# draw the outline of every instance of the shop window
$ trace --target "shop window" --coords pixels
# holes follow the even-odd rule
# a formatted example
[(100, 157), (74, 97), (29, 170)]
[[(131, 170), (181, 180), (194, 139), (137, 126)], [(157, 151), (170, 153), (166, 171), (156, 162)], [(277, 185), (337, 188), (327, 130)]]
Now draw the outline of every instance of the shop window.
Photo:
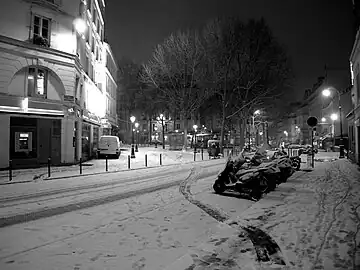
[(32, 132), (15, 132), (15, 152), (24, 152), (28, 153), (32, 151)]
[(31, 96), (35, 96), (42, 97), (46, 98), (47, 90), (47, 75), (48, 75), (46, 70), (34, 67), (32, 67), (28, 69), (28, 75), (27, 79), (28, 95)]

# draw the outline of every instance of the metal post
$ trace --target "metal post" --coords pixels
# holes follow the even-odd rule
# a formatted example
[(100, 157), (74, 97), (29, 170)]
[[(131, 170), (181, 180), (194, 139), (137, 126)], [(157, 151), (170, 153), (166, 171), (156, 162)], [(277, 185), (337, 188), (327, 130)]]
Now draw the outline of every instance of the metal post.
[(9, 181), (12, 181), (12, 160), (9, 160)]
[(80, 176), (82, 173), (82, 159), (80, 156), (79, 164), (80, 172)]
[(162, 165), (162, 154), (160, 154), (160, 165)]
[(163, 141), (162, 148), (165, 149), (165, 135), (164, 131), (165, 131), (164, 127), (165, 127), (163, 118), (161, 119), (162, 123), (162, 139)]
[(130, 158), (131, 158), (128, 154), (128, 169), (132, 168), (131, 167), (130, 164)]
[(202, 160), (204, 160), (203, 153), (203, 146), (201, 149), (201, 154)]
[(106, 154), (105, 158), (106, 164), (105, 163), (106, 167), (106, 172), (108, 172), (108, 157)]
[(134, 143), (134, 128), (132, 123), (132, 138), (131, 153), (131, 158), (135, 158), (135, 154)]
[(147, 154), (145, 154), (145, 167), (147, 167)]
[(51, 167), (50, 169), (51, 163), (51, 159), (49, 156), (48, 161), (48, 165), (47, 163), (48, 167), (48, 177), (51, 177)]
[(311, 152), (312, 150), (311, 157), (312, 160), (311, 165), (313, 169), (314, 167), (314, 128), (311, 128)]

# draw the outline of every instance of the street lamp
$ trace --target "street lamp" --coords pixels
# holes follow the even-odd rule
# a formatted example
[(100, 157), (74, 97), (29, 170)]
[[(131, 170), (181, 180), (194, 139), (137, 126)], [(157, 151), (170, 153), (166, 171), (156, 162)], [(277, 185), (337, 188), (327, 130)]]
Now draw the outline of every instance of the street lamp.
[(249, 133), (249, 152), (251, 148), (250, 143), (251, 145), (251, 133), (253, 133), (255, 139), (256, 134), (255, 127), (255, 118), (256, 116), (261, 114), (261, 111), (259, 110), (255, 110), (252, 116), (252, 132)]
[(321, 120), (321, 122), (326, 122), (326, 118), (324, 117), (322, 117)]
[[(343, 135), (342, 119), (342, 115), (341, 98), (341, 93), (335, 88), (330, 88), (333, 89), (334, 89), (338, 97), (339, 118), (340, 122), (340, 153), (339, 158), (343, 158), (345, 157), (344, 152)], [(326, 97), (330, 97), (332, 93), (331, 90), (327, 88), (322, 91), (322, 95)]]
[(158, 123), (159, 121), (162, 127), (162, 137), (163, 144), (162, 146), (164, 150), (165, 148), (165, 123), (166, 121), (170, 121), (171, 120), (170, 116), (167, 120), (166, 117), (163, 115), (165, 114), (160, 114), (158, 118), (157, 116)]
[(154, 129), (155, 133), (155, 148), (157, 148), (157, 142), (158, 138), (157, 137), (157, 129), (158, 129), (155, 125)]
[(194, 134), (194, 152), (196, 152), (196, 135), (198, 126), (195, 124), (194, 126), (193, 124)]
[(131, 153), (131, 158), (135, 158), (134, 140), (134, 130), (133, 126), (136, 119), (136, 117), (135, 116), (131, 116), (130, 119), (131, 123), (132, 123), (131, 127), (132, 131), (132, 138)]
[(136, 133), (137, 131), (136, 143), (135, 148), (135, 152), (138, 152), (138, 137), (139, 129), (138, 131), (139, 123), (136, 122), (134, 125), (135, 125)]
[(85, 22), (82, 18), (76, 18), (73, 22), (75, 30), (81, 35), (83, 35), (85, 33), (87, 26)]

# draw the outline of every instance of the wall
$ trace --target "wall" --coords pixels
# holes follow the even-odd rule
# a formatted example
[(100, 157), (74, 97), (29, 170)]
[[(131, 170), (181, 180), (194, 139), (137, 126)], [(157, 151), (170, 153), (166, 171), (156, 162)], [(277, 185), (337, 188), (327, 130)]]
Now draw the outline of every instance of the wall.
[[(13, 94), (9, 93), (8, 86), (17, 72), (22, 69), (32, 65), (36, 66), (36, 65), (44, 67), (50, 70), (59, 77), (59, 79), (63, 85), (65, 93), (64, 94), (73, 96), (74, 92), (75, 78), (76, 74), (74, 69), (75, 65), (74, 59), (71, 57), (62, 57), (62, 56), (44, 52), (37, 51), (36, 48), (32, 49), (22, 48), (20, 51), (18, 46), (13, 45), (3, 42), (0, 37), (0, 93)], [(19, 89), (14, 93), (22, 93)], [(15, 90), (13, 86), (11, 90)]]
[(65, 119), (62, 119), (61, 142), (61, 162), (64, 163), (70, 163), (74, 162), (74, 149), (73, 144), (74, 124), (74, 119), (67, 118), (63, 118)]
[[(10, 116), (8, 115), (0, 114), (0, 137), (2, 142), (9, 142), (10, 140)], [(4, 168), (8, 167), (9, 163), (9, 143), (1, 143), (0, 146), (0, 154), (1, 152), (0, 159), (0, 168)]]
[(6, 36), (23, 41), (26, 41), (32, 38), (31, 25), (32, 19), (31, 14), (37, 14), (51, 19), (51, 38), (50, 36), (51, 43), (50, 47), (67, 53), (74, 54), (76, 53), (76, 38), (75, 31), (73, 31), (73, 19), (78, 13), (80, 1), (72, 0), (62, 0), (62, 6), (59, 8), (66, 13), (60, 13), (56, 10), (52, 10), (49, 5), (43, 4), (42, 5), (32, 4), (28, 2), (19, 0), (2, 0), (1, 3), (2, 3), (0, 11), (0, 34)]

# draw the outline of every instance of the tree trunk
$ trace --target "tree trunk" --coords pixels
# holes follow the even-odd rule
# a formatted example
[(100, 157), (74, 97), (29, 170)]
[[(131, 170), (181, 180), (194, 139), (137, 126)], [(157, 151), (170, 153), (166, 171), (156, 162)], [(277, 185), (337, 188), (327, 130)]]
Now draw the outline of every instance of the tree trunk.
[(225, 122), (226, 118), (225, 111), (225, 106), (223, 106), (223, 108), (221, 124), (220, 141), (220, 152), (223, 153), (224, 136), (225, 128)]
[(246, 127), (244, 119), (240, 117), (239, 120), (238, 118), (240, 133), (239, 131), (240, 136), (240, 140), (239, 144), (241, 151), (244, 148), (245, 144), (246, 135), (245, 137), (246, 131)]
[(184, 146), (186, 149), (188, 145), (187, 134), (188, 120), (186, 115), (184, 118)]

